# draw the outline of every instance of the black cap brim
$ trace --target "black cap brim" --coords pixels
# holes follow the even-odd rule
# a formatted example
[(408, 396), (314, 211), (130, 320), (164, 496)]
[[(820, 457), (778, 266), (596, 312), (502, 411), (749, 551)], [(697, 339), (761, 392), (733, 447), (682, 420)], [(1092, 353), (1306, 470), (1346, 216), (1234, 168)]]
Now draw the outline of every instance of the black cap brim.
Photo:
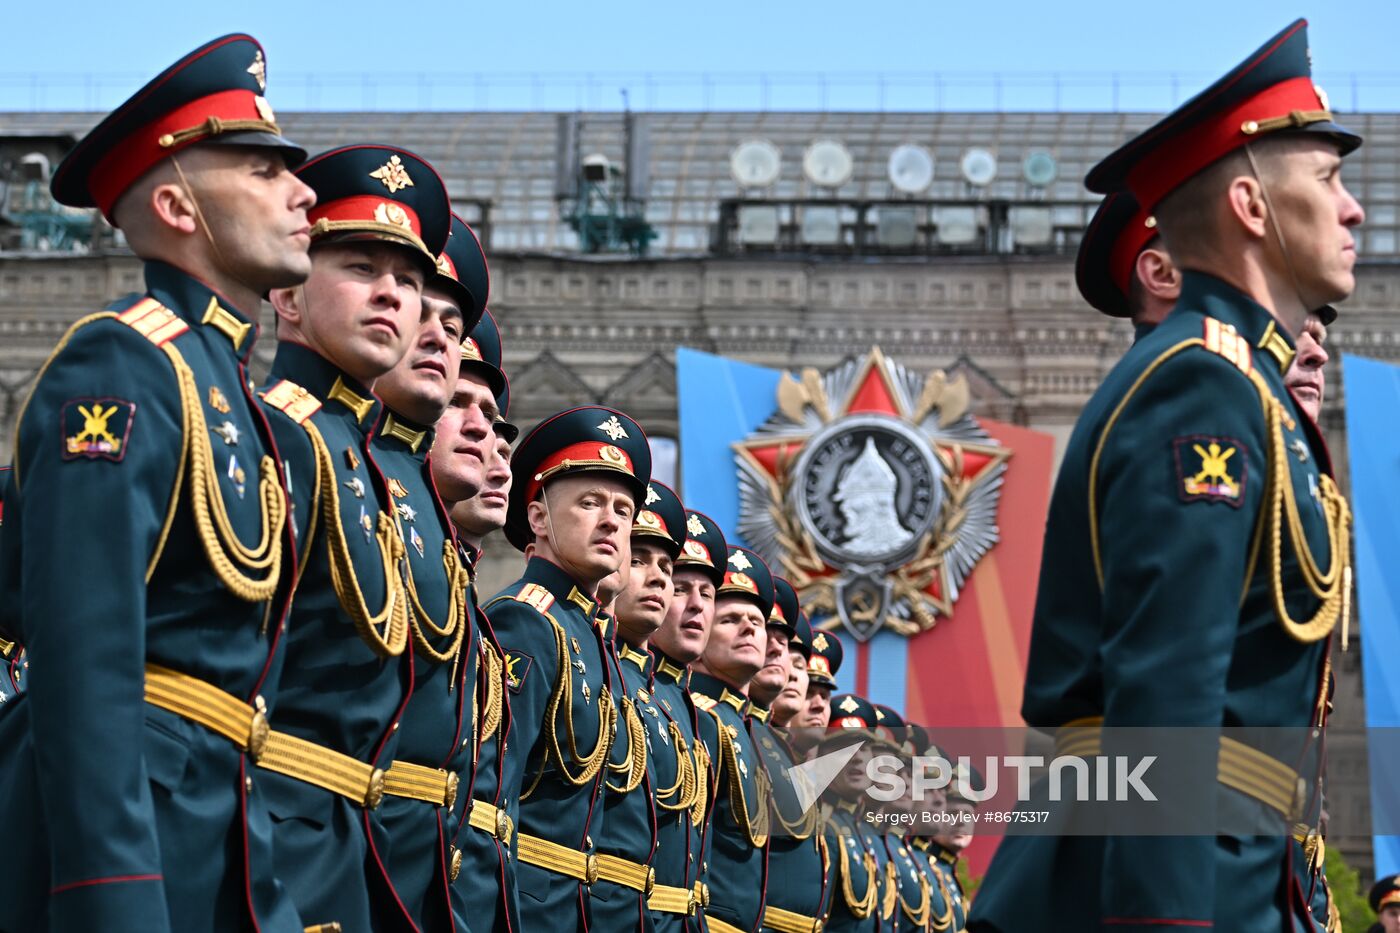
[(309, 157), (306, 150), (280, 135), (261, 131), (249, 131), (220, 134), (200, 140), (199, 145), (236, 146), (243, 147), (276, 149), (282, 154), (288, 168), (293, 169), (301, 165)]

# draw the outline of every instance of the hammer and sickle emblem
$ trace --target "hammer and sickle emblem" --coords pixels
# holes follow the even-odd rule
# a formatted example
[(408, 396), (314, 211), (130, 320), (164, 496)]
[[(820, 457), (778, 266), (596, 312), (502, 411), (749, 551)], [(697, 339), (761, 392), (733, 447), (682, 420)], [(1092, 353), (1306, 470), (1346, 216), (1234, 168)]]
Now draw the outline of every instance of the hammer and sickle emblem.
[(1221, 447), (1218, 443), (1211, 442), (1205, 450), (1198, 444), (1193, 444), (1193, 448), (1202, 460), (1202, 468), (1193, 478), (1192, 482), (1196, 484), (1202, 483), (1208, 479), (1215, 480), (1223, 485), (1234, 486), (1234, 480), (1229, 476), (1227, 461), (1236, 453), (1235, 448), (1231, 447), (1222, 452)]
[(869, 593), (859, 592), (852, 595), (848, 608), (851, 617), (857, 621), (866, 622), (873, 620), (879, 608), (879, 604)]
[(100, 403), (90, 408), (79, 404), (78, 409), (85, 419), (83, 429), (74, 440), (81, 441), (86, 438), (90, 438), (95, 443), (105, 442), (110, 445), (111, 452), (119, 451), (121, 441), (113, 436), (108, 430), (108, 419), (119, 410), (115, 405), (105, 409)]

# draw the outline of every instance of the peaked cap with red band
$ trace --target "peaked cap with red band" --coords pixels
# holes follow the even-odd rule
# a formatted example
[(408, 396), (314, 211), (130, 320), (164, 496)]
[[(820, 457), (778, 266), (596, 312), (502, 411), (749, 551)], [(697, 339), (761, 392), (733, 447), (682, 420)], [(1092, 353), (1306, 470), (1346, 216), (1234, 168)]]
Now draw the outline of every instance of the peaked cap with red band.
[(527, 514), (528, 505), (538, 497), (550, 480), (558, 476), (597, 473), (623, 481), (633, 496), (636, 509), (643, 508), (652, 467), (649, 443), (640, 426), (625, 414), (608, 408), (591, 406), (562, 412), (544, 420), (529, 431), (517, 445), (511, 456), (512, 483), (505, 532), (508, 540), (522, 552), (532, 540)]
[[(464, 333), (470, 334), (484, 314), (489, 294), (489, 272), (485, 255), (479, 239), (471, 227), (453, 212), (450, 219), (450, 233), (446, 246), (437, 259), (436, 273), (428, 284), (448, 294), (458, 306), (464, 318)], [(464, 345), (463, 360), (469, 358)]]
[(835, 678), (841, 666), (844, 656), (843, 644), (834, 632), (814, 631), (811, 640), (811, 651), (808, 664), (808, 674), (810, 682), (830, 688), (837, 686)]
[(305, 160), (306, 151), (283, 137), (275, 121), (275, 114), (263, 95), (266, 84), (266, 59), (259, 43), (247, 34), (231, 34), (204, 44), (161, 73), (109, 114), (76, 145), (55, 171), (51, 184), (53, 196), (58, 202), (75, 207), (98, 207), (110, 222), (115, 203), (134, 183), (164, 159), (198, 143), (206, 143), (277, 149), (291, 168)]
[(848, 743), (853, 736), (862, 737), (875, 744), (898, 750), (900, 744), (893, 740), (888, 732), (881, 732), (877, 709), (866, 699), (853, 694), (839, 694), (831, 697), (831, 708), (828, 728), (820, 744), (824, 746), (831, 743)]
[(1381, 878), (1375, 883), (1369, 893), (1368, 900), (1372, 911), (1379, 915), (1383, 908), (1391, 904), (1400, 904), (1400, 875)]
[(801, 612), (799, 600), (795, 589), (789, 581), (784, 578), (774, 575), (773, 580), (775, 595), (774, 605), (769, 615), (767, 626), (780, 628), (787, 632), (790, 640), (796, 635), (797, 630), (796, 621)]
[(775, 597), (773, 578), (766, 562), (754, 552), (731, 544), (728, 549), (727, 562), (723, 581), (717, 589), (717, 598), (730, 597), (745, 597), (758, 606), (766, 620), (772, 613)]
[(1090, 305), (1104, 314), (1116, 317), (1132, 317), (1130, 297), (1137, 257), (1158, 235), (1154, 218), (1140, 208), (1134, 196), (1127, 192), (1117, 192), (1105, 196), (1087, 227), (1080, 244), (1076, 264), (1076, 282), (1080, 292)]
[(809, 619), (799, 606), (793, 626), (794, 630), (789, 639), (789, 649), (797, 651), (810, 661), (812, 654), (812, 644), (814, 633)]
[(631, 533), (634, 538), (640, 537), (659, 542), (673, 561), (681, 554), (686, 538), (686, 512), (677, 494), (666, 485), (653, 480), (648, 485), (643, 501), (638, 504)]
[(1305, 20), (1299, 19), (1264, 45), (1232, 71), (1104, 159), (1090, 171), (1084, 183), (1089, 190), (1105, 194), (1121, 190), (1130, 190), (1144, 210), (1153, 211), (1163, 198), (1206, 167), (1247, 144), (1282, 132), (1322, 134), (1335, 142), (1343, 156), (1361, 145), (1361, 137), (1335, 123), (1326, 97), (1312, 82)]
[(446, 188), (436, 171), (427, 162), (408, 150), (388, 145), (362, 144), (342, 147), (316, 155), (297, 169), (297, 175), (317, 193), (317, 203), (309, 213), (313, 246), (336, 242), (375, 240), (403, 245), (423, 260), (429, 273), (436, 273), (436, 259), (448, 243), (451, 221), (451, 207)]
[[(463, 340), (461, 347), (461, 359), (462, 373), (470, 371), (484, 377), (497, 399), (497, 406), (503, 416), (508, 409), (508, 391), (503, 366), (503, 348), (498, 323), (488, 309), (483, 308), (479, 320)], [(507, 397), (502, 398), (503, 391)]]
[(724, 561), (728, 553), (728, 546), (723, 533), (717, 523), (703, 513), (687, 510), (685, 521), (686, 538), (681, 553), (675, 562), (676, 569), (692, 569), (704, 573), (717, 588), (723, 584), (725, 575)]

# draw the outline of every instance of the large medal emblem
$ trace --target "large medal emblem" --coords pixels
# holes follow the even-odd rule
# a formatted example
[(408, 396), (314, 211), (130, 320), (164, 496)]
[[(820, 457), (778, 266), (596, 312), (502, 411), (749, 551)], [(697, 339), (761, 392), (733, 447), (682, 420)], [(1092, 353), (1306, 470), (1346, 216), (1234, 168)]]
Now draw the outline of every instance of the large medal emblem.
[(940, 616), (950, 616), (960, 591), (981, 558), (998, 540), (997, 507), (1009, 450), (995, 442), (970, 414), (967, 384), (936, 370), (922, 377), (889, 360), (876, 348), (859, 361), (849, 361), (824, 374), (808, 368), (798, 380), (786, 374), (778, 387), (778, 411), (735, 448), (739, 470), (741, 535), (793, 582), (809, 615), (826, 617), (824, 627), (843, 625), (860, 641), (868, 640), (883, 626), (907, 637), (932, 628)]

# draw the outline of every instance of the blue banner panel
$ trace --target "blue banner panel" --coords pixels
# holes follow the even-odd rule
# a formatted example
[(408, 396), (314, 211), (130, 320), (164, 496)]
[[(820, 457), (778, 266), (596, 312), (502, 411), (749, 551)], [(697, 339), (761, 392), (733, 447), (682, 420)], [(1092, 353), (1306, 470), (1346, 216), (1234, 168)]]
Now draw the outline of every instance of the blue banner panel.
[(739, 539), (737, 530), (739, 510), (737, 475), (732, 444), (744, 438), (772, 414), (782, 371), (744, 363), (682, 347), (676, 351), (680, 425), (681, 487), (678, 492), (687, 508), (706, 513), (720, 526), (730, 544), (748, 545)]
[[(1355, 517), (1355, 559), (1367, 724), (1373, 736), (1387, 735), (1387, 727), (1400, 727), (1400, 669), (1394, 661), (1400, 657), (1400, 525), (1400, 431), (1396, 430), (1396, 412), (1400, 410), (1400, 366), (1348, 355), (1343, 360), (1352, 500)], [(1370, 759), (1375, 865), (1377, 876), (1400, 872), (1400, 836), (1378, 834), (1382, 826), (1392, 830), (1400, 803), (1400, 763), (1392, 752), (1371, 746)]]

